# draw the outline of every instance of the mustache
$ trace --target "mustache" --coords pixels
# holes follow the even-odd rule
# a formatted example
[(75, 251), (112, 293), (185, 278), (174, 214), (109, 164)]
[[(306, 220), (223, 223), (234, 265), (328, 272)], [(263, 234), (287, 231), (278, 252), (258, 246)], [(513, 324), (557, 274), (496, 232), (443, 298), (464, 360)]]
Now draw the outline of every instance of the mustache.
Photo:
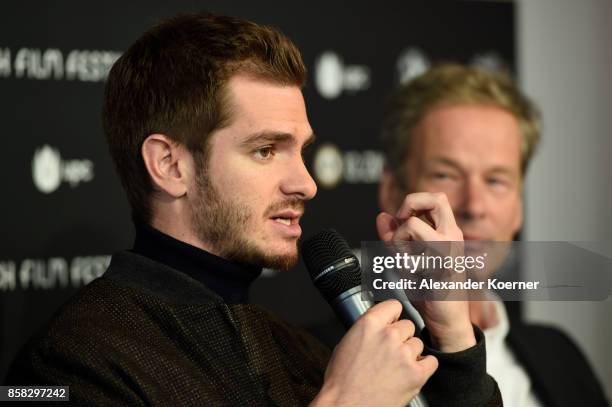
[(265, 210), (264, 215), (266, 218), (276, 212), (288, 209), (294, 210), (303, 213), (304, 211), (305, 205), (304, 201), (298, 198), (290, 198), (292, 199), (287, 199), (273, 203)]

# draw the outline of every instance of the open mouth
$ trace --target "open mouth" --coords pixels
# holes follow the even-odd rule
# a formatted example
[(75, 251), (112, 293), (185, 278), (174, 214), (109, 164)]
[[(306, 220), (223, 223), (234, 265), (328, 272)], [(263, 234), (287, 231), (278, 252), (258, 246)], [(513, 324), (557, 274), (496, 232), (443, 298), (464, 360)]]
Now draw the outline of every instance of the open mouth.
[(270, 230), (275, 236), (293, 240), (298, 238), (301, 236), (302, 230), (300, 226), (300, 220), (304, 212), (303, 203), (298, 201), (287, 201), (282, 203), (278, 203), (270, 206), (264, 213), (265, 220), (271, 222), (267, 224), (273, 228)]
[(296, 218), (288, 218), (276, 217), (278, 218), (273, 218), (274, 221), (288, 226), (292, 225), (298, 219)]
[(301, 210), (300, 212), (292, 210), (283, 210), (285, 211), (273, 213), (269, 218), (273, 223), (277, 225), (277, 230), (282, 234), (293, 238), (301, 236), (301, 228), (299, 222), (302, 214)]

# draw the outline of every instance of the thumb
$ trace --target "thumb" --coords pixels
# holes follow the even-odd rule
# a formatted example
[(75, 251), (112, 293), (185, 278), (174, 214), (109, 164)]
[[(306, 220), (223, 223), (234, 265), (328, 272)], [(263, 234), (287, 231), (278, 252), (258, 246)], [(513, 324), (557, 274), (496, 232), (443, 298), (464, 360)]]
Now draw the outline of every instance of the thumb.
[(389, 214), (385, 212), (381, 212), (376, 219), (376, 224), (377, 230), (379, 237), (382, 241), (391, 241), (395, 232), (398, 227), (397, 222), (394, 217)]
[(432, 355), (427, 355), (419, 360), (418, 363), (421, 367), (423, 370), (424, 375), (428, 378), (432, 376), (437, 369), (439, 365), (437, 358)]

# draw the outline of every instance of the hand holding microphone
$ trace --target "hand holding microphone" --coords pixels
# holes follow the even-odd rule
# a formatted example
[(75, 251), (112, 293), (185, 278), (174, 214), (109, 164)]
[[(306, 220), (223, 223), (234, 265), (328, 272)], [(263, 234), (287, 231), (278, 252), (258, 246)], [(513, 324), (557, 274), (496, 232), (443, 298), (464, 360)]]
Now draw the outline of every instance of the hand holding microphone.
[(422, 341), (414, 336), (415, 326), (410, 320), (398, 320), (403, 309), (399, 301), (391, 300), (376, 305), (361, 293), (361, 270), (357, 259), (344, 239), (334, 230), (323, 230), (304, 242), (302, 246), (303, 257), (314, 284), (336, 312), (345, 325), (350, 328), (336, 348), (327, 368), (323, 388), (313, 402), (313, 406), (369, 406), (373, 404), (383, 406), (406, 406), (410, 400), (410, 407), (419, 407), (427, 405), (422, 396), (417, 394), (437, 367), (437, 361), (434, 356), (420, 357), (423, 347)]
[(369, 406), (373, 404), (381, 406), (406, 406), (414, 398), (430, 376), (434, 373), (438, 365), (436, 358), (432, 356), (420, 357), (423, 347), (423, 342), (414, 336), (415, 325), (409, 320), (398, 320), (403, 307), (398, 301), (388, 300), (374, 306), (358, 319), (335, 349), (326, 371), (324, 384), (322, 390), (313, 402), (313, 406)]
[[(335, 231), (324, 231), (305, 242), (302, 247), (305, 262), (314, 283), (346, 325), (351, 327), (336, 348), (327, 368), (323, 388), (313, 402), (314, 406), (335, 405), (362, 405), (405, 406), (410, 400), (410, 406), (426, 405), (424, 398), (418, 393), (437, 368), (438, 363), (434, 356), (420, 357), (424, 344), (414, 336), (415, 325), (409, 320), (398, 320), (403, 308), (398, 301), (391, 300), (375, 305), (361, 294), (361, 273), (358, 262), (345, 241)], [(377, 227), (380, 238), (385, 241), (463, 241), (462, 233), (456, 223), (449, 203), (444, 194), (416, 193), (407, 196), (395, 217), (382, 212), (377, 219)], [(416, 305), (429, 331), (434, 347), (443, 352), (457, 352), (475, 345), (476, 341), (469, 316), (469, 303), (465, 301), (424, 301)]]

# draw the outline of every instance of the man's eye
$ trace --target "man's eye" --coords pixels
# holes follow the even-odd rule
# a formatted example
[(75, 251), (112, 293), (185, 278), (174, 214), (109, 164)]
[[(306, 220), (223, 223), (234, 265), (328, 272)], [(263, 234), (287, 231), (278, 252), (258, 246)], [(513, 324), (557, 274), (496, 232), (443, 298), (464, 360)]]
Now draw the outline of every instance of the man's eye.
[(274, 155), (273, 146), (265, 146), (259, 148), (255, 150), (255, 157), (259, 159), (267, 159), (273, 156)]
[(432, 175), (433, 178), (439, 180), (447, 180), (452, 178), (450, 174), (442, 172), (434, 172)]
[(488, 185), (495, 187), (504, 187), (508, 185), (508, 183), (506, 180), (497, 178), (488, 178), (487, 181)]

